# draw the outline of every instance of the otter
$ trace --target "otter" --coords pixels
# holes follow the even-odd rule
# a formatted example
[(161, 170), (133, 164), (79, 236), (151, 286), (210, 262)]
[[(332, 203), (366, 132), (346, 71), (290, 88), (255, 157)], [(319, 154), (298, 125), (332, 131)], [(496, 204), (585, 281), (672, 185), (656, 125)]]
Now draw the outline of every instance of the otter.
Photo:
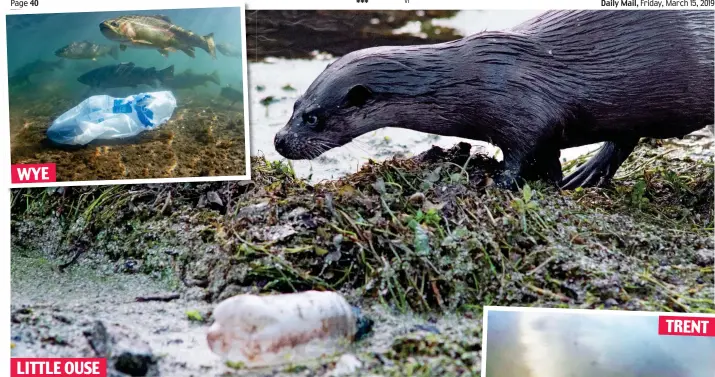
[[(606, 184), (643, 137), (660, 139), (684, 136), (713, 123), (714, 91), (714, 11), (600, 11), (578, 10), (574, 11), (548, 11), (508, 30), (483, 32), (445, 43), (410, 46), (381, 46), (354, 51), (330, 63), (295, 103), (290, 121), (275, 135), (274, 144), (277, 152), (289, 160), (312, 159), (365, 133), (385, 127), (405, 128), (433, 134), (483, 141), (496, 145), (503, 151), (503, 170), (494, 181), (503, 186), (512, 187), (524, 180), (549, 180), (565, 189)], [(605, 142), (596, 155), (564, 179), (560, 162), (560, 149)]]

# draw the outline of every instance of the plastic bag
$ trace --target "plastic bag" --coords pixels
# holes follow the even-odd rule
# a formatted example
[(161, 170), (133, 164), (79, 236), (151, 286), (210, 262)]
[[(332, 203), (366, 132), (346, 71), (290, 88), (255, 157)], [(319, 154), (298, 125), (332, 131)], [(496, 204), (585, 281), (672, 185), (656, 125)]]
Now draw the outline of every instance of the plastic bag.
[(170, 91), (160, 91), (158, 92), (142, 93), (124, 98), (116, 98), (105, 95), (97, 95), (88, 98), (56, 119), (48, 129), (47, 134), (48, 138), (54, 142), (67, 145), (85, 145), (95, 140), (103, 140), (120, 139), (135, 136), (147, 130), (153, 129), (167, 122), (171, 117), (176, 107), (176, 99)]

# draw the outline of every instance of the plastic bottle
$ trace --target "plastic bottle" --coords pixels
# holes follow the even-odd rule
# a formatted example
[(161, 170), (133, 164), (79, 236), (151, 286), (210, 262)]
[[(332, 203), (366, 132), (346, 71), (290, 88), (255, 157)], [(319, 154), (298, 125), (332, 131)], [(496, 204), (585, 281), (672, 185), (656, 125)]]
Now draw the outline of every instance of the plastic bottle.
[(125, 138), (135, 136), (147, 130), (156, 128), (170, 119), (176, 107), (176, 99), (170, 91), (161, 91), (157, 92), (142, 93), (124, 98), (116, 98), (106, 95), (97, 95), (88, 98), (56, 119), (48, 129), (47, 134), (48, 138), (56, 143), (70, 145), (85, 145), (95, 140), (105, 140)]
[(334, 292), (307, 291), (300, 293), (261, 296), (257, 295), (238, 295), (219, 303), (213, 311), (214, 322), (207, 332), (207, 341), (210, 349), (224, 360), (251, 368), (277, 365), (313, 359), (339, 352), (352, 341), (358, 339), (372, 327), (372, 321), (361, 316), (359, 310), (349, 305), (343, 297)]

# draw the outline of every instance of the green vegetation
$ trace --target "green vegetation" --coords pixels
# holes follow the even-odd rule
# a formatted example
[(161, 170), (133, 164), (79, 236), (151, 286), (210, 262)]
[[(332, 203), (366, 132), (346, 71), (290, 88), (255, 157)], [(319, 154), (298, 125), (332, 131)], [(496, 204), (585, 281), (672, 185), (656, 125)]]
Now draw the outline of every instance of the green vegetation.
[[(287, 292), (311, 289), (338, 290), (359, 306), (382, 305), (395, 313), (420, 313), (441, 317), (447, 313), (479, 319), (483, 305), (496, 305), (697, 312), (715, 312), (712, 250), (713, 214), (713, 163), (663, 155), (659, 149), (644, 145), (626, 162), (613, 186), (561, 192), (540, 182), (531, 182), (516, 193), (496, 189), (489, 178), (498, 167), (496, 161), (483, 155), (468, 155), (469, 146), (461, 144), (450, 150), (434, 149), (417, 158), (366, 164), (359, 172), (339, 180), (313, 185), (295, 177), (290, 165), (253, 158), (253, 181), (243, 182), (14, 190), (13, 195), (13, 250), (38, 249), (65, 260), (123, 264), (129, 259), (141, 261), (139, 271), (166, 278), (169, 274), (188, 288), (203, 290), (209, 300), (216, 301), (243, 292)], [(388, 353), (359, 355), (371, 369), (389, 375), (477, 375), (481, 327), (468, 327), (455, 334), (409, 334), (393, 339)], [(221, 196), (223, 206), (200, 205), (209, 192)], [(466, 341), (462, 331), (475, 331)]]
[(190, 321), (197, 322), (204, 322), (204, 318), (203, 317), (198, 311), (194, 310), (190, 310), (186, 312), (187, 317)]

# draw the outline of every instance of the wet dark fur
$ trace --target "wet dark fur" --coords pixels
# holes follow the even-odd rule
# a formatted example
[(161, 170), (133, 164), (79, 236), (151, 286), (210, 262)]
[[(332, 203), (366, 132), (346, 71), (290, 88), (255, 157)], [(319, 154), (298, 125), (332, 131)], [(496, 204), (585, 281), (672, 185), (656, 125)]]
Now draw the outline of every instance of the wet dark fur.
[(662, 138), (679, 137), (713, 123), (714, 89), (713, 39), (714, 15), (713, 11), (550, 11), (506, 31), (481, 33), (448, 43), (402, 47), (379, 47), (356, 51), (337, 60), (322, 73), (296, 103), (290, 122), (275, 137), (276, 150), (285, 157), (293, 159), (311, 159), (334, 147), (340, 146), (367, 132), (384, 127), (401, 127), (447, 136), (454, 136), (493, 143), (503, 150), (505, 170), (498, 182), (511, 185), (516, 178), (545, 179), (561, 183), (560, 149), (600, 142), (607, 142), (598, 155), (562, 182), (567, 188), (597, 184), (609, 179), (642, 137)]

